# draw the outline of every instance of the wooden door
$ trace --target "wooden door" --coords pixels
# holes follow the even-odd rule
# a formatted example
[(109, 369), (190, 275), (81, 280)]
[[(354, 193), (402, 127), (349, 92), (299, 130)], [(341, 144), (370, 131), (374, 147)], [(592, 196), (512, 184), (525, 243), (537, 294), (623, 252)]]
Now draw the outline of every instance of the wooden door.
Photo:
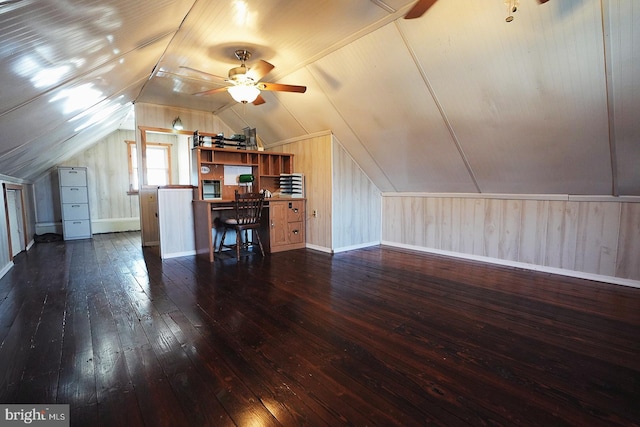
[(288, 243), (287, 234), (288, 236), (287, 223), (287, 204), (284, 202), (277, 202), (271, 201), (269, 209), (270, 233), (270, 246), (275, 247), (286, 244)]

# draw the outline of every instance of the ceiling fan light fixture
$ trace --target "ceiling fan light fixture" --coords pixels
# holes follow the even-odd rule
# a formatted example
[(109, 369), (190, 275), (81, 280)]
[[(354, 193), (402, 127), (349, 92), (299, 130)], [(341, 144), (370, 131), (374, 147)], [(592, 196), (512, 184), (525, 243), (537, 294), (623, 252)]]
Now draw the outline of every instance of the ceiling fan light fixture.
[(258, 96), (260, 94), (260, 90), (256, 86), (252, 85), (237, 85), (228, 87), (228, 91), (234, 100), (241, 103), (250, 103), (254, 101)]

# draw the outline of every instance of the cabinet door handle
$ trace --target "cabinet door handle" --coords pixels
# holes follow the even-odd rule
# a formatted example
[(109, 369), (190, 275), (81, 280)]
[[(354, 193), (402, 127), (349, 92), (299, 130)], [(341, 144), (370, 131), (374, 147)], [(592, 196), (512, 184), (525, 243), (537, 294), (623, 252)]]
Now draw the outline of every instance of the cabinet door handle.
[(299, 230), (295, 229), (297, 230), (292, 230), (293, 234), (296, 234), (296, 236), (299, 232)]
[(298, 208), (295, 208), (293, 209), (294, 213), (298, 213)]
[(275, 225), (274, 221), (271, 221), (271, 228), (274, 228), (275, 226)]
[(72, 207), (77, 208), (81, 207), (79, 206), (81, 205), (72, 205)]

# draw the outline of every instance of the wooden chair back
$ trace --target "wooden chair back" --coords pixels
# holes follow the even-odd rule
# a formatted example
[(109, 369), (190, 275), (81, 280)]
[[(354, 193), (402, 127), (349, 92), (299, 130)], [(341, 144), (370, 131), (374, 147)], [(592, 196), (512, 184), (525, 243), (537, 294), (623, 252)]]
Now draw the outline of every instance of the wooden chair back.
[(236, 225), (241, 227), (260, 223), (264, 201), (264, 193), (241, 193), (236, 190), (235, 195), (235, 215)]

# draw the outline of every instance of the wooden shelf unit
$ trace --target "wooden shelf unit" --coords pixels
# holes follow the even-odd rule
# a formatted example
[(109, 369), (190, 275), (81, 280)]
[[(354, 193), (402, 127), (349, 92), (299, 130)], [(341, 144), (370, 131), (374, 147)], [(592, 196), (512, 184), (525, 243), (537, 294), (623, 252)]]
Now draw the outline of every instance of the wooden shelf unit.
[(224, 166), (241, 166), (250, 167), (255, 178), (253, 185), (254, 191), (265, 189), (275, 193), (279, 188), (279, 178), (281, 173), (293, 173), (293, 154), (287, 153), (267, 152), (248, 150), (199, 146), (192, 148), (194, 170), (192, 174), (192, 184), (197, 187), (194, 197), (195, 200), (203, 200), (203, 181), (212, 180), (220, 181), (221, 193), (221, 198), (227, 200), (233, 199), (235, 190), (239, 188), (238, 185), (224, 185)]

